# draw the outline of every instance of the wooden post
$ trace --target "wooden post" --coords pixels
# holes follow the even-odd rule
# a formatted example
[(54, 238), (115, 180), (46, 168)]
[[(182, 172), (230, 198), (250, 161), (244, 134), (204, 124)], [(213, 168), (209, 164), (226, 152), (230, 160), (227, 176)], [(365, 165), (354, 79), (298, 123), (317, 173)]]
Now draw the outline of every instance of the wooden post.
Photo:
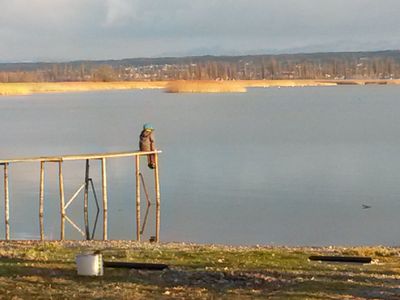
[(85, 181), (84, 200), (84, 216), (85, 230), (86, 240), (90, 240), (89, 224), (88, 205), (88, 198), (89, 178), (89, 161), (90, 160), (86, 159), (85, 177)]
[(40, 235), (40, 240), (44, 241), (44, 223), (43, 219), (44, 215), (44, 163), (46, 162), (42, 161), (40, 163), (40, 184), (39, 203), (39, 215)]
[(106, 168), (106, 160), (103, 156), (103, 158), (101, 158), (102, 162), (102, 185), (103, 203), (103, 240), (107, 240), (107, 187)]
[(9, 198), (8, 179), (8, 163), (5, 163), (4, 166), (4, 201), (5, 223), (5, 239), (8, 240), (9, 240), (10, 236), (9, 219)]
[(64, 240), (65, 236), (65, 216), (64, 197), (64, 186), (63, 182), (62, 165), (62, 161), (59, 161), (59, 182), (60, 202), (60, 211), (61, 217), (60, 240)]
[(136, 155), (138, 156), (135, 156), (136, 162), (136, 237), (137, 241), (140, 241), (140, 156)]
[(156, 242), (159, 242), (160, 232), (160, 196), (159, 177), (159, 170), (158, 157), (158, 153), (156, 153), (154, 154), (155, 160), (155, 167), (154, 171), (155, 181), (155, 185), (156, 205)]

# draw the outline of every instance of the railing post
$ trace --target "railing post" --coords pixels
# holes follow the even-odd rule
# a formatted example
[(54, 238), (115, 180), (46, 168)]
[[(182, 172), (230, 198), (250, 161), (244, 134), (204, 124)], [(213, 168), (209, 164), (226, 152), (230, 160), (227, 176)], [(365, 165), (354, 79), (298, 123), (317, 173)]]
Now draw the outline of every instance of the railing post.
[(106, 160), (103, 156), (103, 158), (101, 158), (102, 164), (102, 185), (103, 205), (103, 240), (107, 240), (108, 239), (107, 232), (107, 209), (108, 211), (107, 204), (107, 186), (106, 167)]
[(5, 163), (4, 166), (4, 203), (5, 231), (5, 239), (8, 240), (10, 239), (10, 234), (9, 215), (9, 198), (8, 179), (8, 163)]
[(65, 216), (64, 197), (64, 187), (62, 169), (62, 162), (61, 160), (58, 162), (59, 166), (59, 183), (60, 203), (60, 212), (61, 216), (60, 233), (60, 240), (64, 240), (65, 236)]
[(140, 226), (141, 228), (140, 221), (140, 156), (138, 155), (135, 156), (136, 166), (136, 173), (135, 171), (136, 179), (136, 240), (139, 241), (140, 241)]
[(90, 241), (89, 223), (88, 204), (88, 198), (89, 178), (89, 161), (90, 160), (86, 159), (85, 176), (85, 180), (84, 199), (84, 219), (85, 229), (86, 239)]
[(40, 163), (40, 182), (39, 201), (39, 216), (40, 236), (40, 240), (44, 241), (44, 223), (43, 219), (44, 215), (44, 163), (46, 162), (42, 161)]
[(155, 185), (156, 205), (156, 242), (159, 242), (160, 234), (160, 196), (159, 177), (159, 168), (158, 157), (158, 153), (154, 153), (155, 163), (154, 175), (155, 179)]

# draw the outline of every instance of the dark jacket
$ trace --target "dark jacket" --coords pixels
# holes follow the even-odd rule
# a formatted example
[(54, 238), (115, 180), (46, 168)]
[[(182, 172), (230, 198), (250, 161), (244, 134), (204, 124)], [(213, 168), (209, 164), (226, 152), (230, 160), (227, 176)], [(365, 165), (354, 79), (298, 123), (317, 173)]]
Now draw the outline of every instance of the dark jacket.
[(141, 151), (154, 151), (155, 149), (155, 143), (153, 131), (145, 130), (143, 130), (140, 135), (140, 138), (139, 147)]

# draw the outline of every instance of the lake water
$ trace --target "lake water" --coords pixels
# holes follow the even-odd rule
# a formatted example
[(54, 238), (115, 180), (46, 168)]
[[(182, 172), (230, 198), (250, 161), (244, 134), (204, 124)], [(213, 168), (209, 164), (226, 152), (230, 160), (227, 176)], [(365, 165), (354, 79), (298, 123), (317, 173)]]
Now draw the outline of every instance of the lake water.
[[(252, 244), (325, 245), (333, 244), (350, 245), (378, 244), (398, 245), (400, 237), (400, 103), (400, 86), (343, 86), (329, 87), (251, 89), (244, 94), (172, 94), (148, 90), (0, 97), (1, 158), (98, 152), (137, 149), (138, 138), (143, 122), (154, 123), (158, 148), (164, 152), (160, 155), (161, 209), (161, 241), (188, 241), (210, 243)], [(38, 212), (39, 163), (23, 163), (10, 165), (11, 238), (39, 238)], [(108, 160), (109, 234), (110, 239), (134, 239), (134, 206), (135, 196), (134, 163), (132, 158)], [(59, 232), (57, 164), (47, 163), (46, 167), (45, 228), (47, 238), (59, 238)], [(65, 192), (67, 201), (84, 180), (84, 162), (64, 162)], [(68, 210), (68, 214), (79, 224), (83, 223), (81, 196)], [(91, 161), (91, 173), (101, 199), (100, 162)], [(80, 238), (79, 234), (66, 224), (66, 238)], [(143, 170), (149, 186), (152, 178), (149, 170)], [(101, 237), (101, 222), (95, 236)], [(146, 232), (147, 237), (155, 227), (149, 226)], [(148, 224), (154, 224), (153, 211)], [(363, 203), (372, 207), (366, 210), (362, 208)], [(1, 226), (0, 235), (4, 237), (4, 226)], [(1, 202), (0, 213), (4, 209)]]

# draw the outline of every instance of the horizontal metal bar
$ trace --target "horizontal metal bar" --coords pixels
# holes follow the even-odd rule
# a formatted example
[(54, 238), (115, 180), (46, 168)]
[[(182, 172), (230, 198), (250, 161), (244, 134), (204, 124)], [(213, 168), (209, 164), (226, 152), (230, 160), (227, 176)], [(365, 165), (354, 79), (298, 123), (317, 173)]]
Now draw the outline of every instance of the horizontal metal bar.
[(39, 161), (50, 162), (54, 162), (74, 160), (98, 159), (107, 158), (117, 158), (137, 156), (144, 156), (150, 154), (162, 153), (162, 150), (148, 151), (139, 151), (135, 150), (137, 151), (117, 152), (96, 153), (92, 154), (76, 154), (72, 155), (52, 156), (48, 156), (19, 158), (1, 159), (0, 164), (8, 163), (25, 162), (35, 162)]

